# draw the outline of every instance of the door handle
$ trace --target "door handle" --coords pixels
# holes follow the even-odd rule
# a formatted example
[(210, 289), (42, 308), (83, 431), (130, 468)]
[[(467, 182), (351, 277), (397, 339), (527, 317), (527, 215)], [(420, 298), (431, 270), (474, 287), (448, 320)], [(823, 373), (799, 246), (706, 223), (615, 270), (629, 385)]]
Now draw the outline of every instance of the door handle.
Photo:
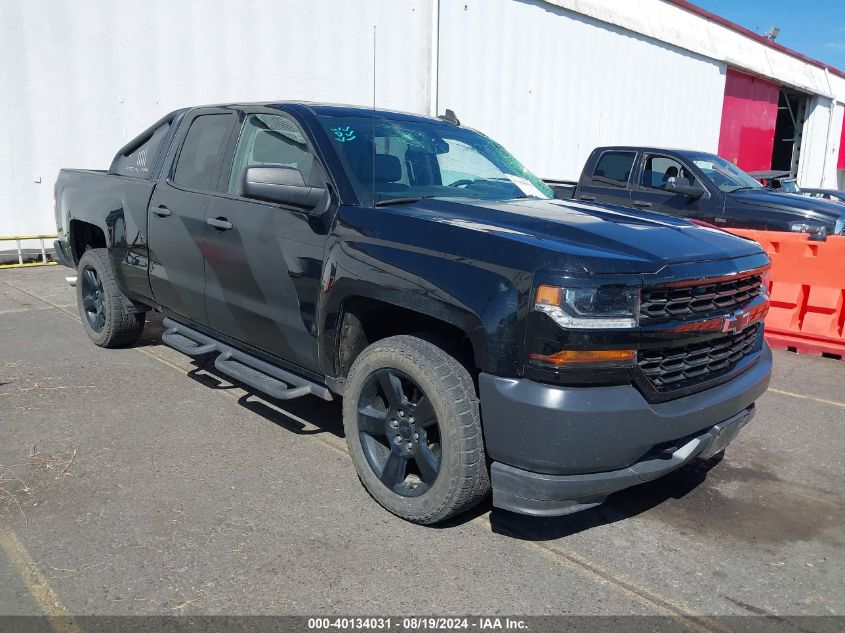
[(642, 201), (633, 201), (633, 204), (638, 207), (647, 208), (652, 206), (652, 202)]
[(227, 218), (221, 217), (216, 218), (208, 218), (206, 221), (207, 224), (219, 230), (228, 230), (233, 228), (232, 224)]
[(594, 196), (586, 195), (580, 195), (579, 198), (580, 200), (589, 201), (595, 201), (595, 197)]
[(166, 217), (171, 215), (173, 213), (167, 207), (163, 205), (159, 205), (159, 206), (153, 209), (153, 213), (159, 217)]

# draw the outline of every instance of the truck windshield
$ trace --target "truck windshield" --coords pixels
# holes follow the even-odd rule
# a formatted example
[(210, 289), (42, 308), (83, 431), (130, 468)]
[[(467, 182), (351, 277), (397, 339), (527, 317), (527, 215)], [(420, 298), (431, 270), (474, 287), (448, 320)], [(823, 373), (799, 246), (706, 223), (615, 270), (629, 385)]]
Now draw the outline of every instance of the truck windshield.
[(373, 117), (353, 117), (319, 116), (320, 121), (347, 173), (361, 203), (367, 206), (427, 197), (466, 197), (500, 200), (523, 198), (549, 199), (554, 197), (552, 189), (527, 170), (499, 144), (477, 132), (450, 124), (412, 120), (387, 119), (377, 115)]
[(759, 189), (764, 187), (758, 181), (725, 159), (712, 154), (695, 154), (689, 157), (693, 162), (716, 187), (725, 192), (729, 193), (743, 189)]

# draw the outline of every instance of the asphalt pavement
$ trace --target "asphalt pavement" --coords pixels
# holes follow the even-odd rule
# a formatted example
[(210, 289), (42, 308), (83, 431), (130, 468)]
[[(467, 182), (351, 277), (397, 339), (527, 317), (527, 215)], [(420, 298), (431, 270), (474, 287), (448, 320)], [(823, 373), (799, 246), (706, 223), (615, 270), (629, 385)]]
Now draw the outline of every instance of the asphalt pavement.
[(339, 403), (310, 398), (281, 403), (251, 393), (217, 375), (205, 360), (192, 360), (161, 344), (161, 319), (153, 316), (137, 346), (107, 351), (91, 344), (78, 321), (74, 290), (63, 281), (68, 269), (47, 267), (0, 271), (0, 615), (370, 614), (668, 615), (683, 620), (702, 615), (767, 615), (784, 622), (798, 615), (845, 615), (845, 406), (843, 361), (777, 352), (772, 388), (758, 403), (758, 414), (721, 459), (686, 467), (658, 481), (615, 494), (602, 507), (567, 517), (540, 520), (482, 507), (441, 527), (429, 528), (408, 524), (382, 510), (361, 487), (346, 453)]

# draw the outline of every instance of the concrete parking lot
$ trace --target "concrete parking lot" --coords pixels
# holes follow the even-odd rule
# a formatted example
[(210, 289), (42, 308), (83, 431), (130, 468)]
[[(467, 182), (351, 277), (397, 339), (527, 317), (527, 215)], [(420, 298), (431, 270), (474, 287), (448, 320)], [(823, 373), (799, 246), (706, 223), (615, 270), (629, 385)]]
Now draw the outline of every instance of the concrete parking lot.
[(310, 398), (280, 404), (250, 393), (160, 343), (161, 320), (153, 316), (140, 343), (130, 349), (103, 350), (90, 343), (77, 319), (74, 290), (64, 282), (67, 269), (54, 267), (0, 271), (0, 614), (534, 614), (665, 614), (683, 620), (699, 615), (772, 615), (787, 623), (793, 615), (845, 615), (845, 423), (845, 362), (778, 352), (772, 388), (758, 403), (758, 415), (721, 460), (685, 468), (664, 479), (613, 495), (604, 506), (569, 517), (536, 520), (485, 507), (444, 526), (429, 529), (405, 523), (378, 507), (359, 484), (345, 450), (339, 405)]

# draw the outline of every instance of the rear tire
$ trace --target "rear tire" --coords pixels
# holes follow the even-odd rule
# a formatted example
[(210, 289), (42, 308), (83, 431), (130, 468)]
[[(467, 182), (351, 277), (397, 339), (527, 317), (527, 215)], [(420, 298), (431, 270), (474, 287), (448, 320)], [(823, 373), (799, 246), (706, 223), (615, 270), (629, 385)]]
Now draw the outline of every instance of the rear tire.
[(77, 272), (77, 300), (82, 323), (89, 337), (97, 345), (103, 347), (114, 347), (131, 344), (138, 340), (143, 330), (146, 313), (140, 310), (121, 292), (115, 280), (107, 249), (99, 248), (86, 251), (79, 261)]
[(477, 396), (472, 379), (464, 366), (442, 349), (428, 341), (412, 336), (403, 335), (386, 338), (367, 347), (356, 359), (349, 372), (343, 405), (343, 421), (349, 452), (362, 483), (373, 498), (388, 511), (411, 522), (422, 524), (437, 523), (467, 510), (482, 501), (490, 490)]

